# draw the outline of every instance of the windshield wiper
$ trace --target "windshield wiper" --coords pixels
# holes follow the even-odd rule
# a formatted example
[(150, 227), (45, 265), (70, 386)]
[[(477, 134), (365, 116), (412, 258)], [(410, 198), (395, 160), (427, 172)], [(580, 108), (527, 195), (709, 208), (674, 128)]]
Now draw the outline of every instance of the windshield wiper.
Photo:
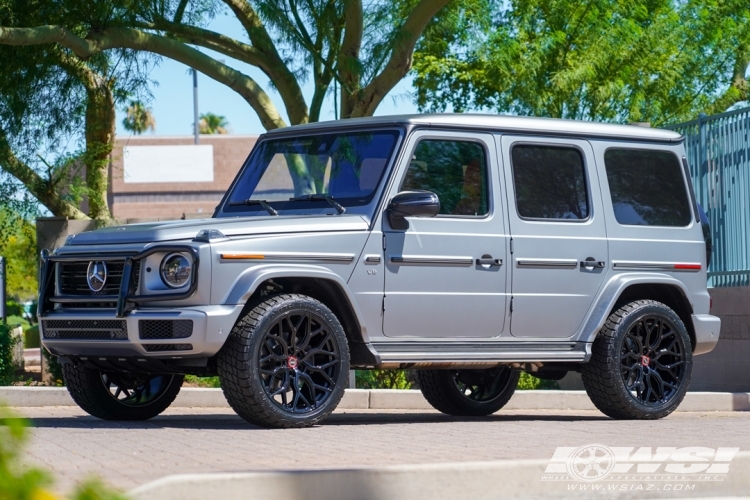
[(267, 200), (253, 199), (247, 199), (242, 201), (230, 202), (228, 206), (242, 206), (259, 205), (268, 212), (271, 216), (278, 216), (278, 212), (265, 201)]
[(324, 194), (308, 194), (296, 197), (290, 198), (289, 202), (290, 201), (326, 201), (337, 210), (338, 214), (342, 214), (346, 212), (346, 208), (334, 200), (332, 196)]

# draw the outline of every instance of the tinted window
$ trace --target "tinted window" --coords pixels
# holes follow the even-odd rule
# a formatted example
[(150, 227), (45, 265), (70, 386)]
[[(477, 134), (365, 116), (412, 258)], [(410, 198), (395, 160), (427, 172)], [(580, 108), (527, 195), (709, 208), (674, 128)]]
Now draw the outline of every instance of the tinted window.
[(517, 210), (520, 216), (525, 218), (582, 220), (589, 217), (589, 203), (587, 193), (583, 159), (579, 150), (574, 148), (530, 145), (519, 145), (513, 147), (511, 151)]
[(681, 167), (677, 156), (669, 152), (652, 150), (618, 149), (608, 149), (605, 154), (605, 165), (615, 216), (618, 223), (626, 225), (687, 226), (691, 218), (689, 202)]
[(401, 187), (401, 191), (410, 190), (427, 190), (438, 194), (441, 206), (440, 215), (481, 216), (488, 213), (487, 163), (484, 148), (476, 142), (439, 140), (422, 140), (417, 146)]

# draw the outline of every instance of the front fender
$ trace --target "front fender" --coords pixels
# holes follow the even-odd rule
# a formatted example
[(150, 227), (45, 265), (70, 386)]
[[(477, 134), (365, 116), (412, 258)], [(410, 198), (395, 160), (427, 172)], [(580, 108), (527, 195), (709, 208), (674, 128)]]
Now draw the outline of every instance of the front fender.
[(345, 295), (349, 303), (350, 308), (358, 323), (361, 331), (363, 341), (369, 344), (369, 337), (363, 317), (351, 291), (345, 281), (337, 274), (325, 267), (309, 265), (262, 265), (249, 268), (239, 275), (221, 302), (222, 305), (240, 305), (245, 304), (263, 282), (275, 278), (313, 278), (325, 280), (335, 283)]
[(614, 275), (603, 288), (596, 300), (595, 305), (591, 310), (578, 337), (578, 341), (592, 342), (602, 327), (623, 291), (629, 286), (639, 284), (663, 284), (678, 287), (685, 297), (690, 297), (687, 289), (682, 282), (668, 275), (659, 273), (630, 273)]

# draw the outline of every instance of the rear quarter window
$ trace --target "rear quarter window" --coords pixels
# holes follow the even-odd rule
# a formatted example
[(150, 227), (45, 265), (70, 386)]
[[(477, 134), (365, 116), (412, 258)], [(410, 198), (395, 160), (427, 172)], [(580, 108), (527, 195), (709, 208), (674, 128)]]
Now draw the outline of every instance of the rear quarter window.
[(612, 148), (605, 151), (605, 166), (615, 217), (619, 224), (628, 225), (685, 227), (691, 223), (690, 204), (682, 169), (677, 156), (667, 151)]

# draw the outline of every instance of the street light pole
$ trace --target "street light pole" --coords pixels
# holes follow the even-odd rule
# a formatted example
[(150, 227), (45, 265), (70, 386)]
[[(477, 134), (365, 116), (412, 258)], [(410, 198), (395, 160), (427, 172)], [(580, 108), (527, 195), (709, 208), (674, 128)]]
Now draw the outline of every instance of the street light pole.
[(194, 142), (196, 145), (199, 144), (199, 134), (200, 130), (199, 125), (198, 97), (198, 84), (197, 71), (194, 69), (192, 69), (193, 79), (193, 92), (194, 114)]

